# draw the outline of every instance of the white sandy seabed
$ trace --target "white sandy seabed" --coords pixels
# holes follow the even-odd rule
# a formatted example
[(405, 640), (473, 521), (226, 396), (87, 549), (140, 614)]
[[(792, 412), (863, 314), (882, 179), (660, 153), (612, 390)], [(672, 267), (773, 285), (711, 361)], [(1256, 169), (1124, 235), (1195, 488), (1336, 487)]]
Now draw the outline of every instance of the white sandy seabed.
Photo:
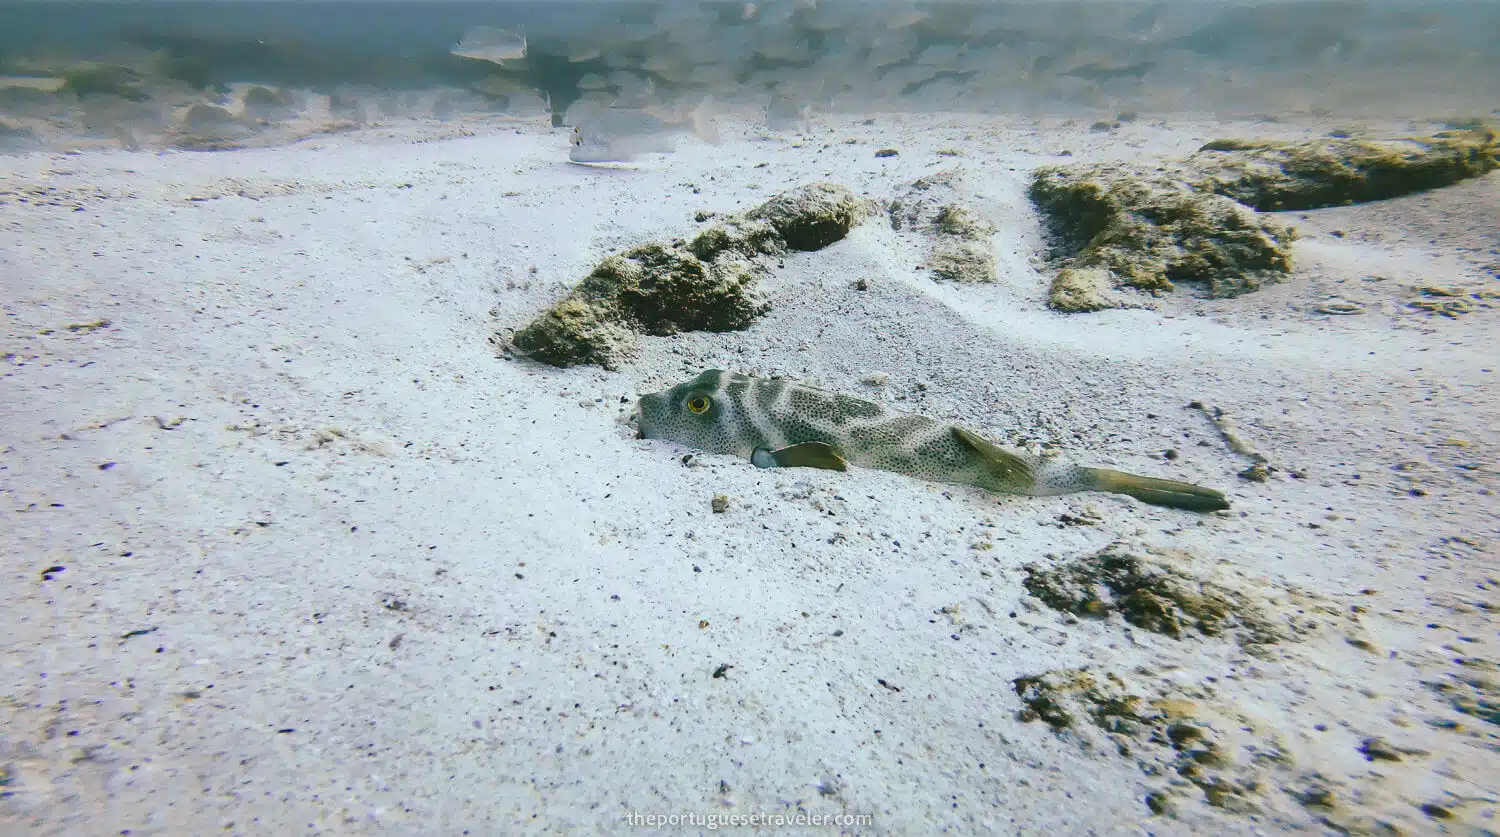
[[(1041, 227), (1024, 193), (1029, 170), (1044, 163), (1187, 153), (1214, 136), (1312, 136), (1329, 126), (1139, 120), (1107, 134), (1068, 124), (882, 115), (821, 123), (807, 136), (739, 130), (619, 169), (569, 165), (567, 134), (530, 122), (472, 124), (472, 137), (375, 128), (275, 148), (216, 153), (92, 151), (7, 157), (0, 198), (5, 364), (0, 399), (4, 659), (0, 690), (0, 829), (10, 835), (708, 833), (705, 823), (656, 828), (632, 816), (794, 814), (869, 818), (761, 831), (790, 834), (1225, 834), (1325, 830), (1320, 818), (1406, 831), (1497, 829), (1498, 730), (1440, 689), (1495, 652), (1497, 402), (1493, 311), (1446, 318), (1406, 307), (1415, 284), (1494, 282), (1500, 185), (1495, 176), (1384, 203), (1289, 215), (1302, 232), (1290, 281), (1232, 301), (1202, 299), (1186, 287), (1154, 309), (1065, 316), (1046, 310)], [(693, 233), (696, 211), (736, 212), (798, 184), (827, 179), (879, 200), (920, 175), (955, 167), (997, 231), (998, 283), (943, 285), (922, 268), (923, 246), (875, 217), (823, 252), (788, 255), (764, 282), (774, 308), (747, 332), (652, 338), (622, 371), (560, 370), (503, 356), (489, 338), (526, 324), (612, 250)], [(1235, 508), (1204, 517), (1106, 495), (1006, 499), (876, 472), (769, 471), (632, 438), (627, 402), (711, 367), (789, 375), (964, 423), (1003, 442), (1048, 441), (1082, 461), (1224, 488)], [(1026, 595), (1022, 566), (1082, 557), (1116, 540), (1166, 550), (1310, 594), (1361, 623), (1358, 643), (1337, 627), (1252, 658), (1226, 638), (1150, 634), (1119, 620), (1071, 619)], [(1239, 713), (1274, 750), (1245, 811), (1213, 807), (1188, 784), (1170, 816), (1154, 816), (1144, 799), (1174, 781), (1085, 736), (1022, 720), (1014, 678), (1081, 666), (1165, 683)], [(1225, 408), (1276, 470), (1256, 484), (1192, 400)], [(1363, 305), (1364, 314), (1338, 317), (1313, 311), (1333, 296)], [(1363, 754), (1370, 738), (1387, 741), (1398, 762)]]

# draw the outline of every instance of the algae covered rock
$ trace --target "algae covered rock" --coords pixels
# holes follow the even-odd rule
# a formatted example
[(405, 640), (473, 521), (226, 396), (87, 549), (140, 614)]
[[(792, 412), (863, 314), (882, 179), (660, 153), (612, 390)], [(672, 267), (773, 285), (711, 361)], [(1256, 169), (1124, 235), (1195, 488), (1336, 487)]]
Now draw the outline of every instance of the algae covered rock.
[(764, 308), (764, 304), (755, 293), (753, 272), (713, 262), (707, 264), (687, 251), (659, 244), (647, 244), (605, 259), (585, 282), (600, 297), (612, 296), (621, 315), (643, 333), (660, 336), (695, 330), (724, 331), (746, 328)]
[(927, 266), (940, 278), (963, 283), (994, 281), (996, 264), (990, 241), (993, 229), (963, 203), (967, 196), (955, 184), (957, 170), (951, 169), (921, 178), (905, 186), (903, 195), (891, 203), (888, 212), (892, 228), (898, 231), (905, 229), (926, 235), (931, 239)]
[(847, 188), (833, 183), (818, 182), (778, 195), (745, 215), (751, 221), (761, 220), (769, 222), (790, 249), (808, 251), (821, 249), (843, 238), (866, 214), (862, 203)]
[(977, 218), (970, 210), (955, 204), (948, 204), (939, 208), (933, 220), (936, 230), (943, 234), (963, 238), (977, 238), (990, 233), (991, 229)]
[(1254, 291), (1290, 272), (1289, 246), (1296, 237), (1295, 230), (1256, 211), (1303, 210), (1383, 199), (1444, 186), (1500, 167), (1500, 138), (1490, 129), (1476, 128), (1420, 137), (1374, 140), (1335, 136), (1297, 142), (1221, 139), (1208, 143), (1187, 159), (1154, 165), (1104, 164), (1042, 167), (1034, 175), (1029, 196), (1048, 219), (1063, 269), (1051, 285), (1050, 306), (1064, 312), (1090, 311), (1142, 303), (1122, 288), (1162, 295), (1178, 281), (1203, 281), (1211, 297), (1226, 298)]
[(243, 100), (246, 117), (256, 121), (273, 122), (293, 116), (298, 110), (295, 98), (286, 92), (272, 89), (262, 86), (255, 86), (246, 91)]
[(607, 258), (565, 299), (514, 336), (513, 344), (534, 358), (561, 367), (590, 363), (614, 369), (619, 358), (633, 351), (638, 333), (662, 336), (690, 330), (728, 331), (745, 328), (767, 307), (756, 290), (757, 271), (749, 261), (731, 258), (705, 263), (689, 251), (660, 244), (647, 244)]
[(636, 334), (619, 319), (615, 308), (606, 301), (582, 298), (575, 293), (540, 316), (513, 338), (514, 345), (533, 358), (558, 367), (592, 364), (609, 369), (615, 368), (615, 359), (630, 352), (636, 346)]
[(1208, 143), (1186, 161), (1189, 167), (1202, 174), (1201, 187), (1261, 211), (1304, 210), (1386, 199), (1449, 185), (1500, 168), (1500, 137), (1492, 130), (1478, 128), (1470, 130), (1447, 131), (1428, 137), (1375, 140), (1333, 136), (1298, 142), (1284, 142), (1223, 139)]
[(66, 70), (62, 76), (63, 80), (60, 91), (81, 98), (88, 96), (112, 96), (135, 102), (147, 101), (150, 97), (143, 88), (141, 76), (135, 70), (128, 67), (96, 63), (88, 63)]
[(231, 111), (218, 106), (199, 103), (188, 107), (181, 116), (179, 126), (169, 133), (173, 146), (190, 150), (225, 150), (242, 147), (242, 142), (253, 133), (253, 128), (240, 120)]
[(1054, 279), (1050, 287), (1049, 302), (1053, 309), (1066, 313), (1092, 312), (1112, 308), (1142, 307), (1145, 303), (1115, 290), (1113, 274), (1109, 270), (1098, 267), (1079, 267), (1075, 268), (1064, 268)]
[(510, 343), (528, 357), (561, 367), (592, 363), (611, 370), (635, 349), (639, 334), (665, 336), (687, 331), (727, 331), (745, 329), (769, 307), (758, 289), (758, 279), (765, 269), (756, 258), (784, 254), (788, 249), (815, 250), (843, 237), (864, 214), (864, 207), (846, 188), (820, 182), (782, 194), (744, 215), (731, 218), (699, 234), (690, 242), (650, 243), (607, 257), (563, 300), (515, 334)]
[(713, 226), (696, 236), (688, 245), (688, 249), (702, 261), (711, 261), (727, 251), (749, 258), (761, 255), (779, 255), (787, 251), (786, 243), (773, 225), (767, 221), (732, 218), (724, 223)]
[(992, 252), (986, 243), (973, 240), (944, 237), (934, 243), (928, 266), (940, 278), (963, 283), (976, 283), (993, 281), (995, 274), (995, 260)]
[(1100, 274), (1060, 275), (1051, 291), (1053, 306), (1061, 311), (1087, 311), (1136, 303), (1113, 291), (1123, 287), (1157, 295), (1172, 290), (1176, 281), (1202, 281), (1214, 296), (1236, 296), (1287, 273), (1291, 264), (1288, 246), (1296, 237), (1295, 231), (1228, 198), (1203, 192), (1173, 175), (1125, 165), (1046, 166), (1035, 173), (1029, 192), (1034, 203), (1047, 215), (1066, 268), (1105, 270), (1110, 288), (1101, 288)]
[(955, 204), (948, 204), (939, 208), (933, 220), (933, 226), (938, 234), (929, 261), (929, 266), (938, 277), (954, 281), (968, 283), (993, 281), (995, 274), (995, 260), (989, 241), (993, 230), (981, 221), (968, 208)]

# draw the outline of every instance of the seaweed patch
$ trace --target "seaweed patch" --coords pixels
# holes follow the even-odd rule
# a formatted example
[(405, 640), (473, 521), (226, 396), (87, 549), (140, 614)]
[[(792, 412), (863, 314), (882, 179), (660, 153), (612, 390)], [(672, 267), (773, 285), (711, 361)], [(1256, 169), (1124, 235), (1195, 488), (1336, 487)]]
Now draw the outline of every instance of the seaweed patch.
[(1190, 556), (1153, 549), (1139, 549), (1117, 542), (1101, 550), (1047, 567), (1031, 564), (1025, 566), (1024, 588), (1049, 608), (1082, 617), (1107, 618), (1117, 614), (1130, 625), (1179, 640), (1194, 636), (1234, 638), (1247, 652), (1265, 654), (1265, 648), (1306, 633), (1322, 622), (1318, 614), (1331, 616), (1338, 611), (1298, 594), (1247, 578), (1225, 568), (1202, 572)]

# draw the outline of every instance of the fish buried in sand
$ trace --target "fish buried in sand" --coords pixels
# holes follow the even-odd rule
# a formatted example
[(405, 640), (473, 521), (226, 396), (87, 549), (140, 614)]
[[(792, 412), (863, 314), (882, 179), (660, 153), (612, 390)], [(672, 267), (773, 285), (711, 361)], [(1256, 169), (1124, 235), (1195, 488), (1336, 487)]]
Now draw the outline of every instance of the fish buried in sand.
[(642, 396), (638, 405), (640, 437), (670, 441), (710, 453), (743, 456), (761, 468), (798, 466), (845, 470), (848, 464), (891, 471), (938, 482), (977, 486), (990, 492), (1042, 496), (1101, 490), (1128, 495), (1150, 504), (1204, 512), (1228, 509), (1229, 503), (1221, 492), (1192, 484), (1081, 466), (1004, 449), (959, 426), (921, 415), (896, 411), (871, 402), (781, 379), (768, 379), (709, 369), (693, 379), (667, 390)]

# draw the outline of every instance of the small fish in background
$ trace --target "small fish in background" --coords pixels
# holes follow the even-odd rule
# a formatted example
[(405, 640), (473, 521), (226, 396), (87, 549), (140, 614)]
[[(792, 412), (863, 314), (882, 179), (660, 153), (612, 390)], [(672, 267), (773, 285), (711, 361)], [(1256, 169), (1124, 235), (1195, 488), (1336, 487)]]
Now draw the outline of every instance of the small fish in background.
[(810, 467), (844, 471), (848, 464), (890, 471), (942, 483), (972, 485), (997, 493), (1046, 496), (1085, 491), (1121, 493), (1154, 505), (1204, 512), (1230, 508), (1222, 492), (1192, 484), (1076, 465), (1001, 448), (962, 427), (921, 415), (893, 410), (874, 403), (782, 379), (766, 379), (712, 369), (670, 389), (641, 396), (637, 406), (640, 438), (667, 440), (709, 453), (743, 456), (759, 467)]
[(671, 120), (664, 119), (645, 109), (587, 107), (571, 109), (567, 120), (574, 125), (569, 160), (579, 163), (631, 162), (647, 154), (674, 152), (680, 135), (689, 134), (708, 143), (718, 143), (719, 135), (706, 102), (693, 108), (683, 117)]
[(505, 29), (486, 26), (474, 26), (465, 31), (459, 42), (450, 49), (450, 54), (457, 56), (479, 60), (483, 60), (502, 65), (507, 61), (517, 61), (525, 59), (527, 52), (527, 42), (524, 33), (518, 33)]

